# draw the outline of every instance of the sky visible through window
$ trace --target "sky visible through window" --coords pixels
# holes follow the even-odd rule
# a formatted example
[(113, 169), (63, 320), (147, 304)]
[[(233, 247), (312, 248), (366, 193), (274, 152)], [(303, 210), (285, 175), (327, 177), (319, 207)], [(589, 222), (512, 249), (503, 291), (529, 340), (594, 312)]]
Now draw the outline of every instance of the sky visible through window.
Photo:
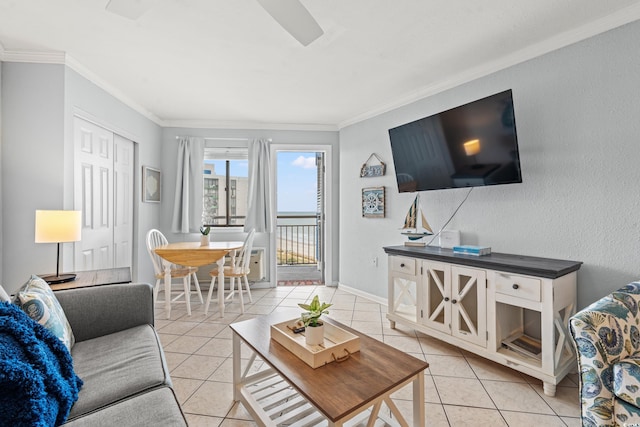
[[(235, 160), (230, 162), (230, 176), (248, 177), (248, 160)], [(226, 160), (212, 160), (208, 159), (210, 160), (205, 160), (205, 164), (211, 164), (215, 165), (215, 171), (217, 174), (224, 175), (226, 170)]]
[[(317, 209), (317, 171), (314, 152), (285, 152), (279, 151), (277, 155), (277, 212), (315, 213)], [(230, 176), (248, 177), (248, 161), (231, 161), (230, 168)], [(225, 167), (225, 160), (204, 160), (208, 164), (214, 164), (216, 173), (224, 175)]]
[(315, 153), (311, 152), (277, 152), (277, 209), (279, 213), (292, 212), (296, 212), (315, 213), (317, 209), (317, 170), (315, 162)]

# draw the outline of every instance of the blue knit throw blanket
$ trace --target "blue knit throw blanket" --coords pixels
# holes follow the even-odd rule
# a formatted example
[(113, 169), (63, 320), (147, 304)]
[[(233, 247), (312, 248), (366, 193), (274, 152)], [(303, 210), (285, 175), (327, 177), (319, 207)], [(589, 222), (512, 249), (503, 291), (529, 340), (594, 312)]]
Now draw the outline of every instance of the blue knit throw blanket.
[(70, 353), (64, 344), (54, 335), (27, 315), (18, 307), (10, 303), (0, 302), (0, 426), (57, 426), (64, 423), (74, 402), (78, 399), (78, 394), (83, 382), (74, 372)]

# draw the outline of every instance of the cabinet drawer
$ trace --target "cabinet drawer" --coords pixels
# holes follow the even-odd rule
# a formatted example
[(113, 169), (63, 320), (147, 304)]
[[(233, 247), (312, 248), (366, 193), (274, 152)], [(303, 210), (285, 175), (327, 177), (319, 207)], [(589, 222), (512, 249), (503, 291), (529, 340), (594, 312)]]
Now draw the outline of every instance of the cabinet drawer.
[(412, 258), (398, 257), (391, 257), (391, 271), (398, 272), (411, 275), (415, 275), (416, 269), (416, 260)]
[(541, 283), (539, 279), (524, 277), (520, 276), (497, 273), (495, 277), (495, 288), (497, 293), (505, 294), (537, 302), (541, 301)]

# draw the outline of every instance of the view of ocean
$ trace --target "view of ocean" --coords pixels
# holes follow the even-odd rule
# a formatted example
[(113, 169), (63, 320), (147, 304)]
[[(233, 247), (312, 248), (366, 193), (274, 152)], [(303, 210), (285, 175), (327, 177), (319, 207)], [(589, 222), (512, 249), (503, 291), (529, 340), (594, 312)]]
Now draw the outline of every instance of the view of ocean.
[(317, 220), (315, 212), (279, 212), (277, 220), (277, 247), (279, 254), (284, 264), (311, 264), (316, 262), (317, 252)]

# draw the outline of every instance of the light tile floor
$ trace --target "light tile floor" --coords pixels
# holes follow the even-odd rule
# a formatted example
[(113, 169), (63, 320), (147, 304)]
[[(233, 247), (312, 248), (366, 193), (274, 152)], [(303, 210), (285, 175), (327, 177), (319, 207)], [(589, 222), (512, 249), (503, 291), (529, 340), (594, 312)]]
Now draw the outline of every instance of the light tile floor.
[[(287, 308), (297, 308), (297, 304), (319, 294), (321, 301), (333, 302), (329, 316), (364, 333), (426, 361), (430, 364), (425, 377), (426, 390), (425, 399), (428, 426), (580, 426), (577, 375), (569, 375), (558, 387), (554, 398), (544, 395), (540, 381), (457, 348), (400, 325), (393, 331), (385, 317), (386, 306), (332, 287), (316, 286), (300, 286), (252, 290), (254, 304), (245, 304), (245, 314), (241, 316), (238, 302), (226, 306), (224, 318), (220, 318), (216, 305), (212, 305), (209, 314), (205, 317), (203, 307), (194, 299), (191, 316), (187, 316), (185, 305), (173, 305), (171, 320), (166, 320), (160, 304), (156, 308), (156, 323), (166, 355), (176, 393), (191, 427), (208, 426), (241, 427), (256, 425), (242, 405), (235, 404), (232, 397), (232, 344), (229, 323)], [(403, 413), (411, 415), (411, 391), (409, 386), (394, 395), (394, 399)]]

